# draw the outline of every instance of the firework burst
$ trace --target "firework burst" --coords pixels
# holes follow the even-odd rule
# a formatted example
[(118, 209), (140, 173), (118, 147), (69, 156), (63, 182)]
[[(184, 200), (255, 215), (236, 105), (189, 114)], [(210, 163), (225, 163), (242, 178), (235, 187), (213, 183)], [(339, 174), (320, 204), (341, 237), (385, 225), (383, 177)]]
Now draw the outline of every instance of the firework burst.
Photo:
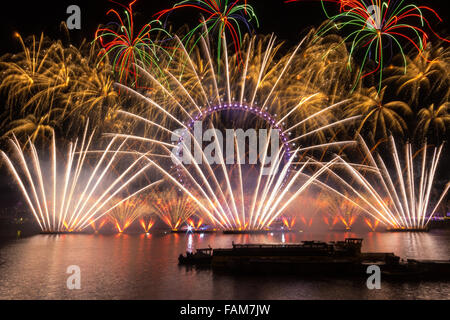
[(424, 51), (416, 55), (412, 58), (406, 57), (408, 63), (408, 67), (405, 74), (404, 69), (400, 64), (396, 65), (394, 64), (386, 68), (386, 74), (390, 74), (386, 78), (384, 82), (390, 85), (395, 85), (396, 89), (395, 94), (402, 97), (406, 101), (412, 105), (419, 106), (421, 101), (425, 98), (431, 95), (440, 95), (440, 92), (448, 89), (450, 85), (450, 80), (447, 75), (447, 71), (449, 67), (450, 49), (440, 45), (433, 47), (429, 44)]
[(251, 30), (250, 23), (253, 19), (259, 27), (259, 23), (253, 7), (247, 4), (247, 1), (233, 0), (210, 0), (198, 1), (186, 0), (175, 4), (172, 8), (164, 10), (156, 14), (158, 20), (165, 15), (177, 10), (185, 8), (192, 8), (199, 11), (202, 16), (200, 23), (189, 32), (185, 37), (186, 44), (192, 41), (195, 35), (204, 28), (205, 30), (199, 38), (195, 39), (195, 43), (199, 42), (201, 37), (209, 33), (217, 32), (217, 45), (218, 61), (220, 61), (224, 45), (226, 47), (226, 33), (230, 35), (234, 46), (235, 52), (239, 53), (242, 40), (241, 24), (243, 24), (247, 30)]
[(177, 191), (173, 190), (168, 192), (157, 193), (151, 201), (150, 199), (150, 204), (154, 209), (157, 216), (172, 230), (176, 231), (180, 229), (196, 212), (196, 208), (193, 201), (188, 197), (184, 195), (180, 195)]
[[(148, 67), (153, 67), (158, 69), (159, 61), (159, 55), (166, 53), (155, 39), (161, 35), (170, 36), (161, 26), (161, 23), (157, 20), (152, 21), (144, 25), (140, 30), (136, 32), (133, 14), (133, 6), (138, 0), (134, 0), (127, 6), (121, 5), (124, 9), (124, 19), (117, 10), (112, 9), (107, 12), (107, 15), (112, 15), (116, 17), (118, 21), (117, 28), (112, 27), (100, 27), (96, 32), (95, 41), (98, 41), (104, 50), (100, 53), (102, 57), (110, 56), (114, 69), (118, 75), (119, 82), (124, 83), (131, 81), (137, 87), (139, 72), (136, 66), (138, 63)], [(155, 38), (152, 37), (155, 33)]]
[(5, 94), (7, 111), (3, 115), (5, 123), (3, 135), (8, 136), (14, 134), (21, 141), (26, 141), (29, 136), (34, 144), (38, 137), (45, 141), (52, 135), (52, 130), (57, 131), (59, 136), (63, 134), (70, 139), (83, 133), (84, 128), (88, 120), (99, 128), (109, 125), (120, 103), (118, 95), (113, 86), (111, 68), (108, 61), (99, 62), (97, 56), (97, 46), (88, 47), (83, 43), (79, 48), (71, 45), (65, 47), (61, 41), (51, 42), (43, 35), (39, 38), (33, 37), (23, 40), (21, 36), (17, 35), (22, 47), (22, 52), (14, 55), (5, 55), (0, 62), (0, 90)]
[(59, 91), (67, 86), (68, 79), (68, 69), (65, 63), (58, 58), (64, 56), (61, 52), (62, 49), (59, 43), (52, 43), (42, 34), (38, 39), (34, 36), (29, 40), (24, 40), (20, 34), (16, 33), (15, 36), (19, 41), (22, 48), (22, 52), (18, 54), (4, 57), (0, 63), (2, 70), (0, 89), (7, 94), (7, 105), (21, 105), (21, 112), (27, 111), (32, 105), (37, 107), (49, 103), (54, 93)]
[(447, 102), (437, 107), (433, 104), (427, 108), (421, 109), (418, 113), (418, 122), (415, 131), (415, 136), (419, 141), (435, 139), (439, 140), (439, 138), (448, 136), (448, 130), (450, 123), (450, 102)]
[(347, 105), (346, 110), (347, 116), (362, 115), (363, 117), (355, 134), (360, 134), (363, 128), (368, 129), (374, 138), (384, 138), (388, 137), (390, 132), (403, 136), (406, 134), (408, 129), (406, 119), (411, 116), (413, 112), (408, 104), (402, 101), (386, 101), (385, 95), (387, 87), (384, 87), (379, 93), (375, 87), (367, 88), (363, 88), (354, 94), (352, 98), (352, 102)]
[[(378, 73), (379, 83), (378, 87), (381, 91), (384, 65), (387, 59), (386, 52), (397, 50), (402, 56), (404, 63), (404, 72), (406, 72), (407, 62), (405, 53), (401, 42), (405, 41), (414, 47), (420, 54), (424, 49), (429, 38), (429, 34), (425, 31), (425, 27), (429, 28), (433, 34), (442, 40), (448, 41), (439, 37), (432, 29), (429, 20), (424, 16), (424, 12), (429, 12), (441, 22), (441, 18), (432, 8), (425, 6), (418, 6), (407, 3), (403, 0), (398, 1), (384, 0), (321, 0), (326, 16), (331, 21), (318, 32), (319, 36), (329, 32), (334, 29), (344, 29), (349, 31), (343, 42), (351, 42), (350, 57), (354, 56), (361, 49), (363, 58), (357, 80)], [(339, 4), (339, 13), (335, 15), (328, 14), (323, 3), (327, 1)], [(373, 70), (363, 74), (365, 67), (369, 60), (373, 61), (377, 67)], [(293, 0), (285, 2), (296, 2), (302, 0)], [(415, 20), (414, 24), (410, 23)]]
[[(137, 220), (141, 219), (145, 222), (143, 227), (146, 232), (153, 226), (151, 222), (146, 223), (143, 219), (143, 215), (148, 214), (149, 208), (145, 204), (145, 202), (139, 197), (135, 197), (124, 201), (114, 207), (108, 214), (109, 217), (112, 223), (116, 228), (119, 233), (123, 233), (125, 231)], [(118, 201), (112, 201), (117, 203)]]

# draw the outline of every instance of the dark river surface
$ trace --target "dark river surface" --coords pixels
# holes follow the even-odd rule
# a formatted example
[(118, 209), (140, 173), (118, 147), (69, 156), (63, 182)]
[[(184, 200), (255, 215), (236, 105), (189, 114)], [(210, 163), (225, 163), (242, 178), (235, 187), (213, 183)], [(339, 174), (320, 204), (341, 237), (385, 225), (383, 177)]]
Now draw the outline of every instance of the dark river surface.
[[(121, 235), (38, 235), (23, 239), (4, 242), (0, 247), (0, 299), (201, 299), (287, 299), (291, 300), (310, 299), (450, 299), (450, 282), (428, 281), (389, 281), (382, 279), (382, 290), (368, 290), (365, 278), (337, 279), (322, 277), (312, 279), (289, 275), (273, 274), (268, 276), (254, 275), (233, 275), (214, 272), (210, 270), (188, 269), (177, 264), (177, 255), (188, 250), (206, 247), (230, 247), (233, 240), (237, 243), (263, 243), (298, 242), (304, 240), (342, 240), (347, 236), (364, 238), (363, 251), (378, 252), (393, 252), (403, 258), (450, 259), (450, 232), (446, 230), (435, 230), (429, 233), (351, 233), (335, 232), (262, 235), (181, 234)], [(81, 271), (81, 290), (67, 290), (66, 280), (70, 276), (66, 271), (70, 265), (79, 266)]]

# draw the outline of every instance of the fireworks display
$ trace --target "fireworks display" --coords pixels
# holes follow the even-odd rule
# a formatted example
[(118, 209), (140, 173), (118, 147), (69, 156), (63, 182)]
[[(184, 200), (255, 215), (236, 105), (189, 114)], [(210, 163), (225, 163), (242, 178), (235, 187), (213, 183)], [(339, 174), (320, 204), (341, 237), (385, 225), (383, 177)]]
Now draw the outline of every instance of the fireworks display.
[[(269, 169), (260, 164), (248, 169), (239, 164), (233, 165), (226, 165), (224, 160), (220, 165), (213, 167), (207, 164), (195, 173), (190, 173), (194, 170), (192, 166), (182, 165), (179, 170), (184, 171), (181, 175), (185, 190), (192, 194), (198, 194), (197, 198), (202, 196), (208, 200), (202, 202), (202, 208), (211, 222), (218, 227), (230, 230), (256, 230), (268, 228), (277, 217), (281, 215), (286, 207), (308, 187), (321, 172), (320, 171), (305, 181), (302, 181), (305, 166), (297, 170), (290, 170), (293, 159), (297, 156), (297, 152), (293, 154), (286, 163), (282, 163), (284, 156), (282, 149), (278, 149), (273, 160), (276, 164)], [(256, 181), (256, 188), (246, 188), (244, 181)], [(264, 157), (268, 157), (267, 148), (264, 152)], [(295, 188), (296, 192), (292, 194), (288, 192)], [(269, 173), (264, 173), (264, 169), (268, 169)], [(217, 150), (221, 153), (219, 145)], [(193, 153), (188, 155), (193, 158)]]
[(148, 214), (149, 208), (145, 206), (145, 202), (139, 197), (134, 197), (121, 202), (112, 209), (108, 214), (110, 219), (112, 223), (116, 228), (119, 233), (123, 233), (126, 229), (132, 225), (134, 221), (141, 219), (144, 223), (143, 228), (145, 232), (148, 232), (152, 225), (151, 222), (146, 222), (143, 218), (144, 214)]
[[(443, 21), (433, 8), (397, 1), (329, 0), (336, 13), (331, 15), (327, 1), (321, 1), (328, 20), (308, 32), (292, 47), (272, 35), (255, 35), (253, 27), (259, 27), (256, 6), (244, 1), (180, 1), (170, 8), (150, 15), (156, 19), (138, 27), (135, 18), (136, 0), (125, 5), (110, 0), (121, 8), (106, 11), (115, 21), (98, 27), (94, 37), (76, 46), (41, 35), (22, 38), (17, 32), (14, 36), (21, 46), (21, 52), (3, 55), (0, 60), (0, 93), (4, 99), (5, 112), (1, 114), (2, 158), (41, 230), (48, 233), (79, 232), (89, 227), (96, 233), (110, 224), (118, 233), (129, 232), (133, 224), (146, 233), (162, 224), (174, 231), (226, 230), (238, 232), (309, 229), (321, 224), (331, 230), (340, 226), (348, 230), (359, 223), (373, 232), (383, 226), (395, 230), (426, 230), (441, 204), (445, 204), (449, 186), (447, 177), (436, 179), (439, 161), (446, 156), (444, 142), (449, 136), (450, 56), (447, 41), (433, 31), (433, 20)], [(171, 19), (179, 12), (195, 12), (201, 14), (198, 24), (172, 33)], [(405, 156), (401, 158), (400, 143), (406, 139)], [(385, 140), (389, 140), (390, 151), (384, 149)], [(435, 191), (444, 185), (443, 194)], [(68, 145), (66, 151), (56, 145)], [(94, 130), (88, 134), (89, 122)]]
[[(165, 318), (217, 318), (242, 315), (282, 319), (306, 313), (303, 306), (277, 300), (341, 299), (441, 299), (449, 296), (450, 262), (450, 156), (450, 41), (443, 0), (106, 0), (101, 1), (11, 2), (1, 11), (0, 92), (0, 299), (41, 300), (155, 300), (156, 308), (132, 308), (148, 315), (160, 308)], [(130, 314), (130, 308), (98, 308), (103, 317), (105, 310)], [(238, 300), (269, 300), (254, 306)], [(234, 304), (213, 303), (213, 299), (239, 301)], [(396, 308), (402, 314), (412, 308)]]
[(442, 193), (435, 196), (432, 191), (434, 186), (436, 173), (443, 148), (443, 146), (429, 150), (429, 146), (425, 145), (422, 149), (413, 154), (411, 144), (406, 144), (404, 160), (401, 160), (394, 138), (390, 137), (390, 144), (392, 155), (392, 164), (396, 170), (388, 170), (385, 160), (378, 154), (375, 158), (363, 140), (361, 142), (367, 159), (375, 170), (371, 173), (364, 173), (357, 170), (342, 159), (346, 170), (350, 175), (352, 183), (347, 182), (344, 177), (339, 177), (339, 182), (350, 190), (352, 195), (359, 199), (358, 204), (350, 198), (346, 197), (355, 207), (364, 211), (382, 223), (395, 230), (421, 230), (426, 229), (436, 210), (447, 193), (450, 187), (450, 182), (446, 185)]
[(145, 233), (149, 233), (150, 231), (153, 227), (155, 222), (153, 222), (155, 221), (150, 219), (146, 221), (145, 219), (141, 219), (140, 222), (140, 224), (142, 228)]
[(201, 226), (202, 228), (203, 223), (203, 219), (199, 218), (201, 219), (198, 219), (198, 221), (194, 221), (193, 219), (188, 219), (187, 222), (190, 227), (194, 230), (200, 230)]
[[(125, 170), (119, 170), (118, 166), (119, 156), (124, 143), (114, 147), (115, 139), (111, 140), (108, 146), (102, 153), (100, 158), (91, 166), (89, 159), (89, 154), (93, 133), (87, 136), (87, 126), (81, 143), (76, 142), (69, 145), (67, 153), (62, 166), (57, 154), (56, 144), (54, 135), (50, 147), (50, 158), (40, 157), (34, 144), (30, 141), (25, 147), (29, 152), (23, 151), (22, 146), (15, 138), (11, 139), (12, 149), (16, 155), (8, 157), (5, 152), (1, 153), (36, 220), (43, 232), (74, 232), (81, 231), (101, 218), (115, 208), (122, 205), (129, 198), (113, 198), (121, 195), (148, 169), (149, 164), (142, 165), (142, 157), (130, 162)], [(134, 192), (137, 194), (153, 185), (151, 185)], [(45, 164), (50, 161), (50, 165)]]
[[(180, 61), (187, 61), (188, 68), (184, 68), (185, 63), (176, 64), (177, 57), (172, 58), (171, 65), (176, 67), (166, 70), (173, 82), (161, 82), (149, 72), (143, 73), (154, 86), (161, 89), (150, 95), (144, 96), (130, 87), (120, 86), (121, 90), (128, 93), (146, 106), (139, 112), (147, 118), (126, 112), (126, 116), (139, 120), (147, 126), (146, 132), (158, 132), (159, 138), (129, 135), (120, 135), (128, 139), (140, 141), (152, 145), (153, 155), (159, 151), (162, 157), (171, 157), (173, 149), (169, 135), (178, 137), (175, 149), (184, 157), (172, 168), (165, 167), (149, 156), (149, 161), (161, 170), (162, 174), (184, 192), (198, 205), (198, 209), (208, 222), (221, 229), (234, 230), (258, 230), (268, 228), (297, 197), (325, 171), (325, 167), (311, 174), (307, 173), (309, 161), (302, 165), (297, 165), (296, 159), (309, 156), (318, 151), (322, 155), (325, 149), (338, 150), (343, 146), (353, 144), (353, 141), (322, 142), (327, 133), (359, 118), (355, 116), (326, 123), (316, 120), (340, 107), (345, 101), (328, 106), (303, 118), (298, 118), (296, 111), (307, 107), (317, 94), (289, 99), (280, 104), (278, 97), (283, 95), (293, 77), (287, 70), (293, 66), (301, 44), (286, 56), (280, 58), (281, 63), (273, 59), (278, 47), (273, 37), (260, 39), (255, 37), (246, 39), (244, 52), (246, 57), (243, 69), (238, 67), (240, 58), (225, 51), (221, 63), (225, 75), (216, 77), (218, 67), (212, 63), (210, 51), (205, 46), (202, 53), (195, 51), (192, 55), (186, 50), (181, 50)], [(235, 135), (229, 137), (236, 152), (227, 161), (224, 146), (220, 144), (217, 134), (221, 127), (217, 121), (223, 116), (238, 117), (250, 128), (263, 128), (275, 133), (281, 146), (277, 147), (268, 141), (259, 148), (260, 161), (248, 167), (248, 146), (240, 146)], [(197, 143), (194, 131), (197, 122), (202, 122), (205, 129), (214, 129), (209, 148), (214, 151), (216, 162), (212, 165), (206, 159), (211, 156), (211, 151)], [(196, 66), (203, 66), (209, 63), (211, 67), (199, 71)], [(253, 187), (247, 188), (243, 180), (254, 183)], [(177, 127), (184, 130), (183, 134), (175, 133)], [(304, 147), (300, 146), (301, 141), (311, 143)], [(158, 124), (152, 122), (153, 117), (160, 119)], [(197, 164), (195, 159), (203, 159), (202, 164)], [(271, 167), (264, 160), (271, 158)]]
[(385, 84), (395, 85), (397, 89), (395, 92), (398, 96), (404, 97), (407, 103), (417, 105), (421, 100), (421, 96), (430, 94), (430, 92), (437, 93), (442, 90), (448, 90), (448, 78), (444, 76), (448, 67), (448, 58), (450, 54), (449, 49), (439, 45), (434, 47), (429, 45), (424, 50), (413, 57), (406, 57), (407, 63), (406, 73), (404, 66), (398, 65), (392, 65), (386, 69), (387, 76), (385, 80)]
[(345, 193), (343, 197), (334, 194), (330, 194), (327, 198), (326, 203), (328, 209), (327, 211), (331, 213), (329, 216), (325, 217), (325, 222), (331, 229), (336, 226), (337, 222), (341, 222), (344, 226), (346, 230), (350, 230), (355, 222), (358, 216), (359, 210), (357, 203), (353, 200), (347, 200), (350, 195)]
[(196, 212), (196, 208), (193, 201), (188, 197), (184, 195), (180, 195), (175, 191), (168, 191), (162, 194), (158, 194), (154, 198), (150, 200), (150, 204), (154, 209), (156, 214), (171, 230), (176, 231), (180, 229)]
[(392, 101), (385, 103), (384, 98), (386, 87), (380, 92), (377, 92), (376, 88), (372, 87), (372, 88), (362, 90), (359, 92), (355, 93), (352, 103), (349, 104), (346, 111), (349, 116), (363, 113), (364, 117), (356, 133), (360, 133), (363, 127), (370, 128), (372, 136), (381, 138), (389, 135), (388, 130), (401, 136), (405, 135), (407, 128), (407, 124), (405, 120), (406, 116), (411, 116), (412, 111), (407, 103), (400, 101)]
[(13, 134), (22, 142), (26, 142), (29, 136), (34, 143), (38, 140), (50, 140), (53, 130), (57, 132), (58, 136), (73, 140), (82, 134), (88, 120), (92, 125), (104, 130), (109, 130), (119, 126), (120, 121), (113, 117), (120, 103), (120, 97), (113, 87), (114, 80), (108, 60), (99, 63), (97, 56), (97, 50), (95, 46), (89, 47), (85, 44), (77, 47), (71, 45), (67, 46), (60, 41), (53, 42), (42, 34), (39, 38), (34, 37), (23, 39), (19, 34), (15, 34), (22, 47), (22, 52), (11, 56), (7, 55), (0, 60), (0, 90), (5, 96), (5, 112), (2, 116), (4, 124), (2, 132), (3, 138)]
[(374, 220), (368, 219), (370, 218), (365, 218), (364, 221), (368, 227), (369, 227), (371, 231), (375, 232), (378, 226), (380, 221), (375, 219)]

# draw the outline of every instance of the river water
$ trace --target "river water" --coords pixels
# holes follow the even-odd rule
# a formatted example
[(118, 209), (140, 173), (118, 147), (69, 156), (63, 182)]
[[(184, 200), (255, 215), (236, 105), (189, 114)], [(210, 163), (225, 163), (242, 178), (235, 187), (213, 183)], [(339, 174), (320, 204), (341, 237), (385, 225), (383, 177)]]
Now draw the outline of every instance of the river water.
[[(382, 290), (368, 290), (364, 279), (334, 279), (323, 277), (311, 279), (298, 276), (275, 274), (269, 276), (253, 275), (233, 275), (177, 266), (178, 254), (197, 248), (212, 247), (230, 247), (232, 240), (236, 243), (293, 243), (305, 240), (320, 240), (327, 241), (342, 240), (346, 237), (364, 237), (363, 251), (378, 252), (393, 252), (403, 258), (438, 259), (450, 259), (450, 232), (446, 230), (435, 230), (429, 233), (352, 233), (334, 232), (261, 235), (185, 234), (115, 235), (36, 235), (28, 238), (6, 242), (0, 245), (0, 299), (220, 299), (287, 299), (291, 300), (310, 299), (450, 299), (450, 282), (430, 281), (389, 281), (382, 279)], [(72, 265), (79, 266), (81, 273), (81, 290), (67, 290), (67, 268)]]

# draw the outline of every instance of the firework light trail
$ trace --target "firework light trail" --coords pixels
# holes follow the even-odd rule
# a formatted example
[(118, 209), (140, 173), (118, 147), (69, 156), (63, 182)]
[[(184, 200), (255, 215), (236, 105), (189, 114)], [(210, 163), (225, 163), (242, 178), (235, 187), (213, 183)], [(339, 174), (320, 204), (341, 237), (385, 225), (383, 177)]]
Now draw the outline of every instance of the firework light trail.
[[(308, 104), (317, 94), (285, 101), (279, 98), (287, 88), (294, 75), (289, 73), (302, 42), (290, 53), (278, 61), (274, 58), (279, 48), (274, 37), (269, 37), (259, 40), (255, 37), (246, 39), (244, 53), (244, 68), (235, 67), (240, 64), (238, 55), (229, 55), (226, 48), (220, 63), (224, 70), (220, 75), (216, 72), (219, 66), (215, 65), (206, 40), (202, 37), (203, 49), (202, 56), (198, 50), (191, 54), (180, 42), (179, 57), (173, 57), (166, 71), (167, 76), (162, 82), (149, 70), (139, 69), (157, 90), (145, 95), (132, 88), (117, 84), (121, 91), (137, 99), (140, 109), (134, 112), (120, 112), (125, 116), (145, 125), (145, 134), (123, 134), (115, 136), (146, 143), (151, 146), (152, 154), (160, 153), (161, 157), (150, 156), (146, 157), (170, 182), (192, 199), (205, 219), (216, 227), (229, 230), (259, 230), (267, 228), (278, 218), (288, 206), (332, 165), (335, 160), (308, 176), (310, 159), (300, 168), (292, 164), (305, 154), (332, 149), (336, 150), (355, 141), (321, 142), (314, 137), (355, 121), (359, 116), (324, 123), (316, 120), (330, 115), (347, 101), (340, 102), (323, 108), (305, 117), (298, 118), (298, 110), (307, 108)], [(224, 148), (220, 143), (217, 134), (222, 123), (217, 120), (225, 114), (234, 115), (244, 122), (256, 118), (257, 127), (276, 132), (282, 145), (277, 147), (269, 143), (262, 144), (259, 161), (249, 167), (243, 164), (241, 153), (247, 158), (248, 154), (237, 142), (237, 135), (232, 136), (231, 143), (235, 147), (234, 164), (227, 163)], [(214, 133), (210, 140), (217, 162), (213, 165), (208, 162), (211, 153), (205, 150), (194, 134), (195, 123), (200, 122)], [(184, 158), (192, 161), (177, 161), (169, 169), (162, 159), (173, 158), (174, 149), (181, 150)], [(266, 163), (270, 155), (271, 167)], [(149, 119), (159, 119), (157, 123)], [(175, 135), (177, 143), (172, 140)], [(200, 163), (195, 162), (200, 157)]]
[(94, 41), (98, 41), (104, 50), (100, 53), (102, 60), (107, 56), (111, 56), (114, 69), (118, 74), (119, 82), (126, 83), (131, 79), (137, 87), (138, 77), (138, 70), (135, 64), (142, 63), (147, 66), (158, 68), (159, 60), (158, 54), (161, 54), (161, 46), (158, 45), (158, 41), (153, 38), (152, 34), (169, 36), (169, 34), (162, 27), (160, 21), (156, 20), (146, 24), (136, 33), (132, 7), (138, 0), (134, 0), (127, 6), (121, 5), (125, 10), (125, 18), (122, 18), (118, 11), (112, 9), (107, 12), (107, 15), (112, 14), (119, 20), (117, 32), (114, 27), (100, 27), (96, 32)]
[[(430, 23), (424, 13), (429, 12), (441, 22), (443, 21), (436, 11), (426, 6), (418, 6), (408, 3), (403, 0), (398, 1), (384, 0), (325, 0), (321, 2), (326, 15), (330, 21), (318, 32), (318, 37), (335, 29), (348, 29), (344, 42), (351, 42), (349, 65), (351, 67), (351, 59), (360, 49), (363, 53), (361, 66), (357, 80), (378, 73), (380, 91), (383, 78), (383, 71), (386, 59), (386, 51), (394, 52), (394, 50), (398, 50), (404, 60), (404, 72), (406, 72), (407, 62), (406, 54), (402, 45), (404, 41), (412, 46), (421, 54), (425, 48), (430, 36), (425, 30), (427, 26), (435, 36), (444, 41), (449, 41), (442, 38), (433, 31)], [(323, 3), (328, 1), (339, 5), (339, 13), (335, 15), (329, 15)], [(362, 74), (369, 60), (374, 62), (376, 66), (375, 70)], [(303, 0), (290, 0), (285, 3), (298, 2)]]
[(150, 231), (153, 227), (155, 223), (155, 221), (153, 219), (149, 218), (141, 218), (139, 221), (139, 223), (141, 227), (145, 233), (149, 233)]
[[(136, 220), (140, 219), (149, 212), (149, 208), (146, 206), (144, 201), (139, 197), (134, 197), (122, 202), (118, 205), (113, 208), (108, 214), (109, 217), (119, 233), (122, 233), (128, 229)], [(151, 227), (151, 223), (144, 223), (143, 229), (147, 232)]]
[(189, 227), (189, 230), (193, 231), (197, 231), (201, 230), (203, 223), (204, 222), (202, 218), (199, 218), (196, 222), (194, 219), (190, 218), (186, 221)]
[[(298, 170), (291, 170), (292, 161), (297, 157), (298, 151), (288, 157), (288, 161), (284, 162), (284, 147), (277, 149), (270, 168), (264, 165), (266, 157), (269, 157), (269, 145), (267, 142), (262, 153), (263, 158), (261, 162), (249, 169), (237, 159), (234, 165), (227, 164), (224, 152), (219, 144), (215, 145), (220, 161), (218, 165), (211, 165), (206, 161), (207, 155), (198, 148), (197, 151), (201, 152), (205, 162), (201, 166), (196, 164), (187, 165), (182, 162), (178, 164), (182, 184), (189, 187), (189, 192), (201, 195), (207, 201), (204, 206), (207, 210), (207, 214), (211, 221), (225, 229), (248, 230), (258, 230), (270, 226), (275, 219), (325, 170), (320, 170), (305, 182), (301, 180), (301, 176), (308, 164), (306, 164)], [(190, 153), (184, 144), (184, 154), (194, 161), (194, 152)], [(239, 158), (240, 150), (236, 142), (237, 149), (236, 154)], [(255, 183), (255, 187), (248, 187), (248, 183)], [(292, 189), (297, 190), (291, 193)]]
[(108, 220), (109, 219), (100, 219), (100, 220), (97, 225), (95, 221), (91, 219), (91, 222), (90, 220), (89, 224), (94, 232), (97, 233), (107, 224)]
[(285, 214), (282, 218), (283, 225), (289, 230), (293, 230), (294, 227), (296, 223), (296, 217), (286, 217)]
[[(212, 0), (196, 1), (186, 0), (175, 4), (172, 8), (164, 10), (156, 14), (158, 20), (162, 18), (163, 16), (180, 9), (187, 8), (191, 8), (199, 11), (202, 16), (205, 15), (197, 26), (192, 29), (184, 38), (188, 44), (196, 33), (205, 28), (203, 35), (217, 31), (217, 48), (218, 60), (220, 60), (227, 31), (230, 35), (236, 52), (240, 52), (242, 39), (241, 24), (245, 25), (247, 30), (251, 29), (250, 23), (253, 19), (259, 27), (259, 23), (253, 7), (247, 4), (247, 1), (233, 0)], [(199, 37), (195, 42), (201, 41)]]
[(310, 228), (314, 222), (318, 221), (317, 216), (320, 213), (324, 212), (327, 208), (327, 202), (323, 200), (322, 201), (323, 197), (320, 190), (314, 190), (311, 188), (307, 194), (302, 195), (298, 198), (292, 202), (290, 206), (283, 211), (281, 218), (281, 225), (286, 229), (292, 231), (296, 227), (302, 226), (304, 228)]
[(364, 221), (368, 227), (369, 227), (371, 231), (375, 232), (378, 226), (380, 221), (375, 219), (375, 220), (372, 221), (371, 219), (367, 218), (365, 218)]
[(154, 197), (149, 201), (149, 205), (153, 207), (156, 214), (171, 230), (176, 231), (180, 229), (196, 212), (196, 208), (193, 201), (189, 197), (174, 190), (173, 190), (160, 193), (156, 193)]
[[(447, 183), (442, 193), (433, 206), (432, 199), (435, 198), (432, 191), (435, 184), (435, 176), (443, 148), (443, 145), (432, 150), (431, 155), (426, 144), (422, 149), (414, 154), (410, 144), (405, 145), (405, 155), (402, 161), (393, 137), (389, 138), (392, 151), (392, 160), (395, 170), (389, 171), (385, 162), (379, 154), (374, 157), (364, 141), (360, 139), (366, 158), (377, 171), (367, 174), (357, 170), (340, 157), (338, 157), (340, 164), (344, 164), (344, 170), (349, 176), (353, 182), (349, 183), (345, 177), (332, 173), (341, 185), (347, 188), (352, 195), (360, 200), (352, 203), (367, 214), (394, 230), (425, 230), (448, 191), (450, 187), (450, 183)], [(379, 223), (369, 223), (369, 227), (374, 228)]]
[(333, 215), (328, 222), (330, 222), (329, 226), (331, 227), (335, 226), (337, 221), (339, 221), (345, 226), (346, 230), (350, 230), (355, 222), (358, 216), (359, 210), (356, 200), (347, 200), (351, 195), (345, 194), (346, 198), (343, 198), (338, 195), (331, 193), (327, 199), (327, 205), (330, 211)]
[(56, 130), (59, 134), (64, 133), (60, 138), (72, 139), (82, 135), (88, 119), (90, 123), (100, 131), (116, 126), (120, 126), (120, 121), (114, 119), (115, 113), (120, 104), (120, 98), (113, 86), (114, 82), (109, 60), (98, 57), (98, 47), (94, 45), (89, 45), (84, 42), (78, 47), (71, 44), (67, 45), (60, 41), (53, 41), (43, 35), (39, 38), (32, 36), (24, 39), (17, 33), (16, 38), (21, 43), (22, 51), (12, 55), (6, 55), (0, 58), (0, 91), (5, 97), (5, 112), (1, 115), (4, 122), (2, 133), (4, 139), (14, 134), (20, 142), (25, 142), (29, 136), (33, 143), (47, 141), (52, 134), (52, 129)]
[(70, 143), (65, 159), (65, 166), (60, 168), (54, 133), (50, 147), (50, 161), (45, 161), (43, 155), (39, 155), (34, 144), (30, 140), (23, 148), (15, 137), (10, 140), (15, 157), (8, 157), (6, 153), (2, 151), (2, 156), (23, 194), (30, 209), (42, 231), (51, 233), (64, 232), (78, 232), (93, 224), (105, 215), (132, 197), (154, 186), (157, 182), (150, 184), (125, 198), (121, 198), (123, 195), (150, 166), (142, 156), (132, 161), (122, 171), (119, 164), (121, 151), (125, 145), (125, 140), (117, 146), (117, 139), (112, 139), (92, 168), (88, 159), (93, 136), (95, 131), (88, 135), (88, 126), (87, 125), (81, 142)]

